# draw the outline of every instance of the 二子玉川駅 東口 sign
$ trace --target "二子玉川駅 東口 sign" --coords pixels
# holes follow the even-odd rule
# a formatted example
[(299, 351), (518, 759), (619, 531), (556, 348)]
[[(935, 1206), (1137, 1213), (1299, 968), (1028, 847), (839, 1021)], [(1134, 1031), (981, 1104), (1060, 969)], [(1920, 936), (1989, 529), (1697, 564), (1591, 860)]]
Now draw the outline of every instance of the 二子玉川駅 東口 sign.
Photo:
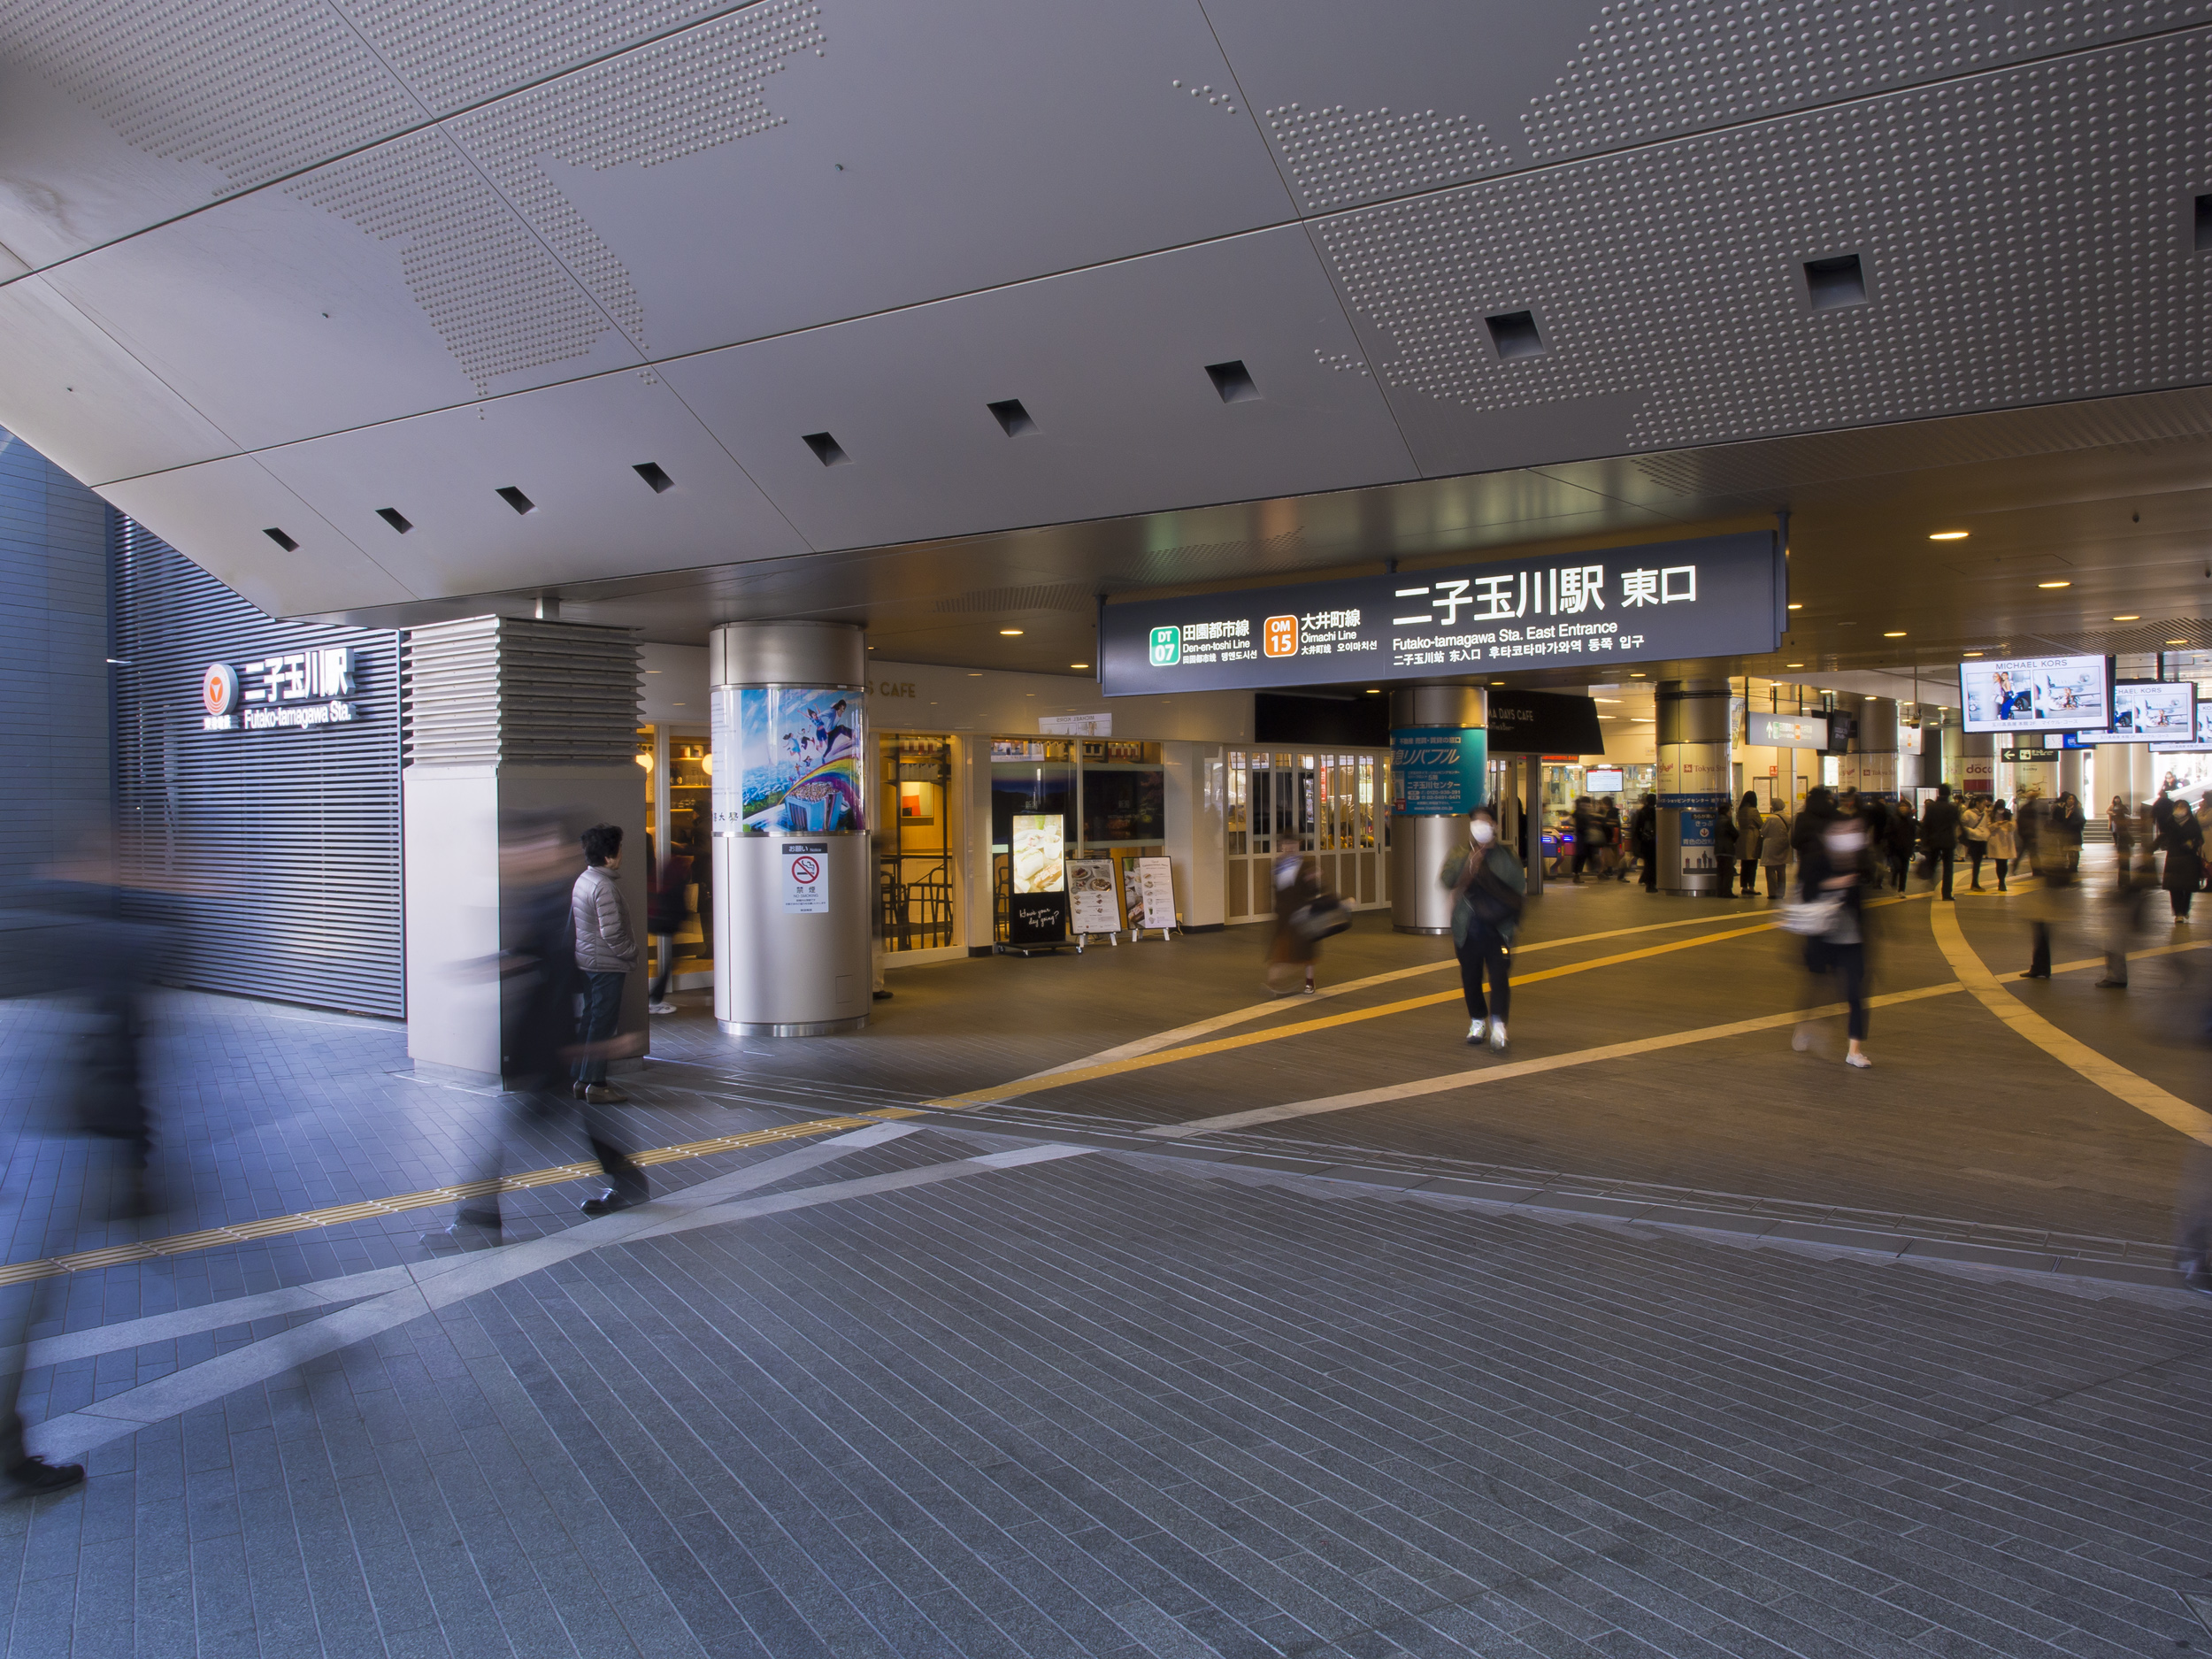
[(1758, 533), (1179, 598), (1137, 598), (1106, 605), (1101, 622), (1101, 686), (1107, 695), (1363, 680), (1372, 682), (1562, 665), (1606, 669), (1620, 663), (1766, 653), (1779, 645), (1786, 612), (1785, 565), (1774, 534)]

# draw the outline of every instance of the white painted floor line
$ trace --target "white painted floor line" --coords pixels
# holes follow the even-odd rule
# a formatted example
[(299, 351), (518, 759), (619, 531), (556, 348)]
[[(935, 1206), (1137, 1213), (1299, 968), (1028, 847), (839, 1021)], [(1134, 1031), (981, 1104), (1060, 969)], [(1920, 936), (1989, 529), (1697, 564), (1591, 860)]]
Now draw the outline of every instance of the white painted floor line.
[(826, 1185), (759, 1199), (718, 1203), (749, 1178), (752, 1186), (767, 1185), (797, 1172), (797, 1160), (913, 1133), (919, 1125), (884, 1124), (546, 1238), (467, 1256), (454, 1269), (357, 1304), (308, 1325), (241, 1348), (36, 1425), (28, 1438), (32, 1450), (53, 1461), (70, 1461), (97, 1447), (353, 1344), (580, 1255), (624, 1243), (1089, 1153), (1094, 1148), (1047, 1144)]

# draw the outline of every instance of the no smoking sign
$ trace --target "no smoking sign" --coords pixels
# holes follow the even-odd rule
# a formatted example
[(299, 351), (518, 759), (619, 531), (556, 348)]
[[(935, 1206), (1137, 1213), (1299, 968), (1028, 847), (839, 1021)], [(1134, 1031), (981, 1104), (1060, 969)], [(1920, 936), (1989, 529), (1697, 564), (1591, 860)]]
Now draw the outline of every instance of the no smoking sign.
[(826, 843), (787, 841), (780, 848), (783, 859), (783, 910), (789, 913), (826, 913), (829, 909), (826, 862), (828, 847)]

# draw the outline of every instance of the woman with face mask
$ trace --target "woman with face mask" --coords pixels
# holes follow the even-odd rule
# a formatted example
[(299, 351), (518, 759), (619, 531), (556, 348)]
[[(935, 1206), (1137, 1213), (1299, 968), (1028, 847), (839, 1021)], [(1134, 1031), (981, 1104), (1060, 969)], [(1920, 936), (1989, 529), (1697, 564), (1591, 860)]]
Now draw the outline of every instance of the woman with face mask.
[[(1866, 956), (1861, 908), (1869, 860), (1869, 843), (1863, 819), (1829, 812), (1809, 803), (1808, 816), (1819, 815), (1803, 834), (1800, 856), (1800, 898), (1807, 905), (1827, 900), (1834, 906), (1824, 932), (1805, 938), (1805, 964), (1816, 976), (1838, 975), (1848, 1010), (1847, 1065), (1863, 1069), (1872, 1065), (1863, 1048), (1869, 1026), (1866, 996)], [(1800, 1052), (1812, 1047), (1810, 1025), (1800, 1024), (1793, 1043)]]
[[(1507, 1048), (1506, 1023), (1509, 1000), (1509, 949), (1523, 908), (1527, 879), (1519, 860), (1498, 838), (1495, 818), (1489, 807), (1479, 807), (1471, 817), (1471, 843), (1448, 860), (1440, 873), (1441, 881), (1453, 894), (1452, 933), (1471, 1023), (1465, 1041), (1472, 1047), (1486, 1041), (1500, 1053)], [(1490, 995), (1485, 999), (1483, 982), (1487, 977)]]

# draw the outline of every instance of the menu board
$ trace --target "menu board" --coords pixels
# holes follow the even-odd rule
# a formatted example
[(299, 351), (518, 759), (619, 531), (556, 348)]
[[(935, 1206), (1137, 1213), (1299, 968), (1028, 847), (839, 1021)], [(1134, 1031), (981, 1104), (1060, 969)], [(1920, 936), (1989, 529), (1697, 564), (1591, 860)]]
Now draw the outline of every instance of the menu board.
[(1116, 933), (1123, 928), (1111, 859), (1108, 858), (1067, 860), (1065, 866), (1067, 888), (1071, 905), (1072, 931), (1078, 934)]
[(1176, 925), (1170, 858), (1164, 856), (1148, 856), (1137, 859), (1141, 920), (1135, 925), (1146, 929), (1172, 929)]

